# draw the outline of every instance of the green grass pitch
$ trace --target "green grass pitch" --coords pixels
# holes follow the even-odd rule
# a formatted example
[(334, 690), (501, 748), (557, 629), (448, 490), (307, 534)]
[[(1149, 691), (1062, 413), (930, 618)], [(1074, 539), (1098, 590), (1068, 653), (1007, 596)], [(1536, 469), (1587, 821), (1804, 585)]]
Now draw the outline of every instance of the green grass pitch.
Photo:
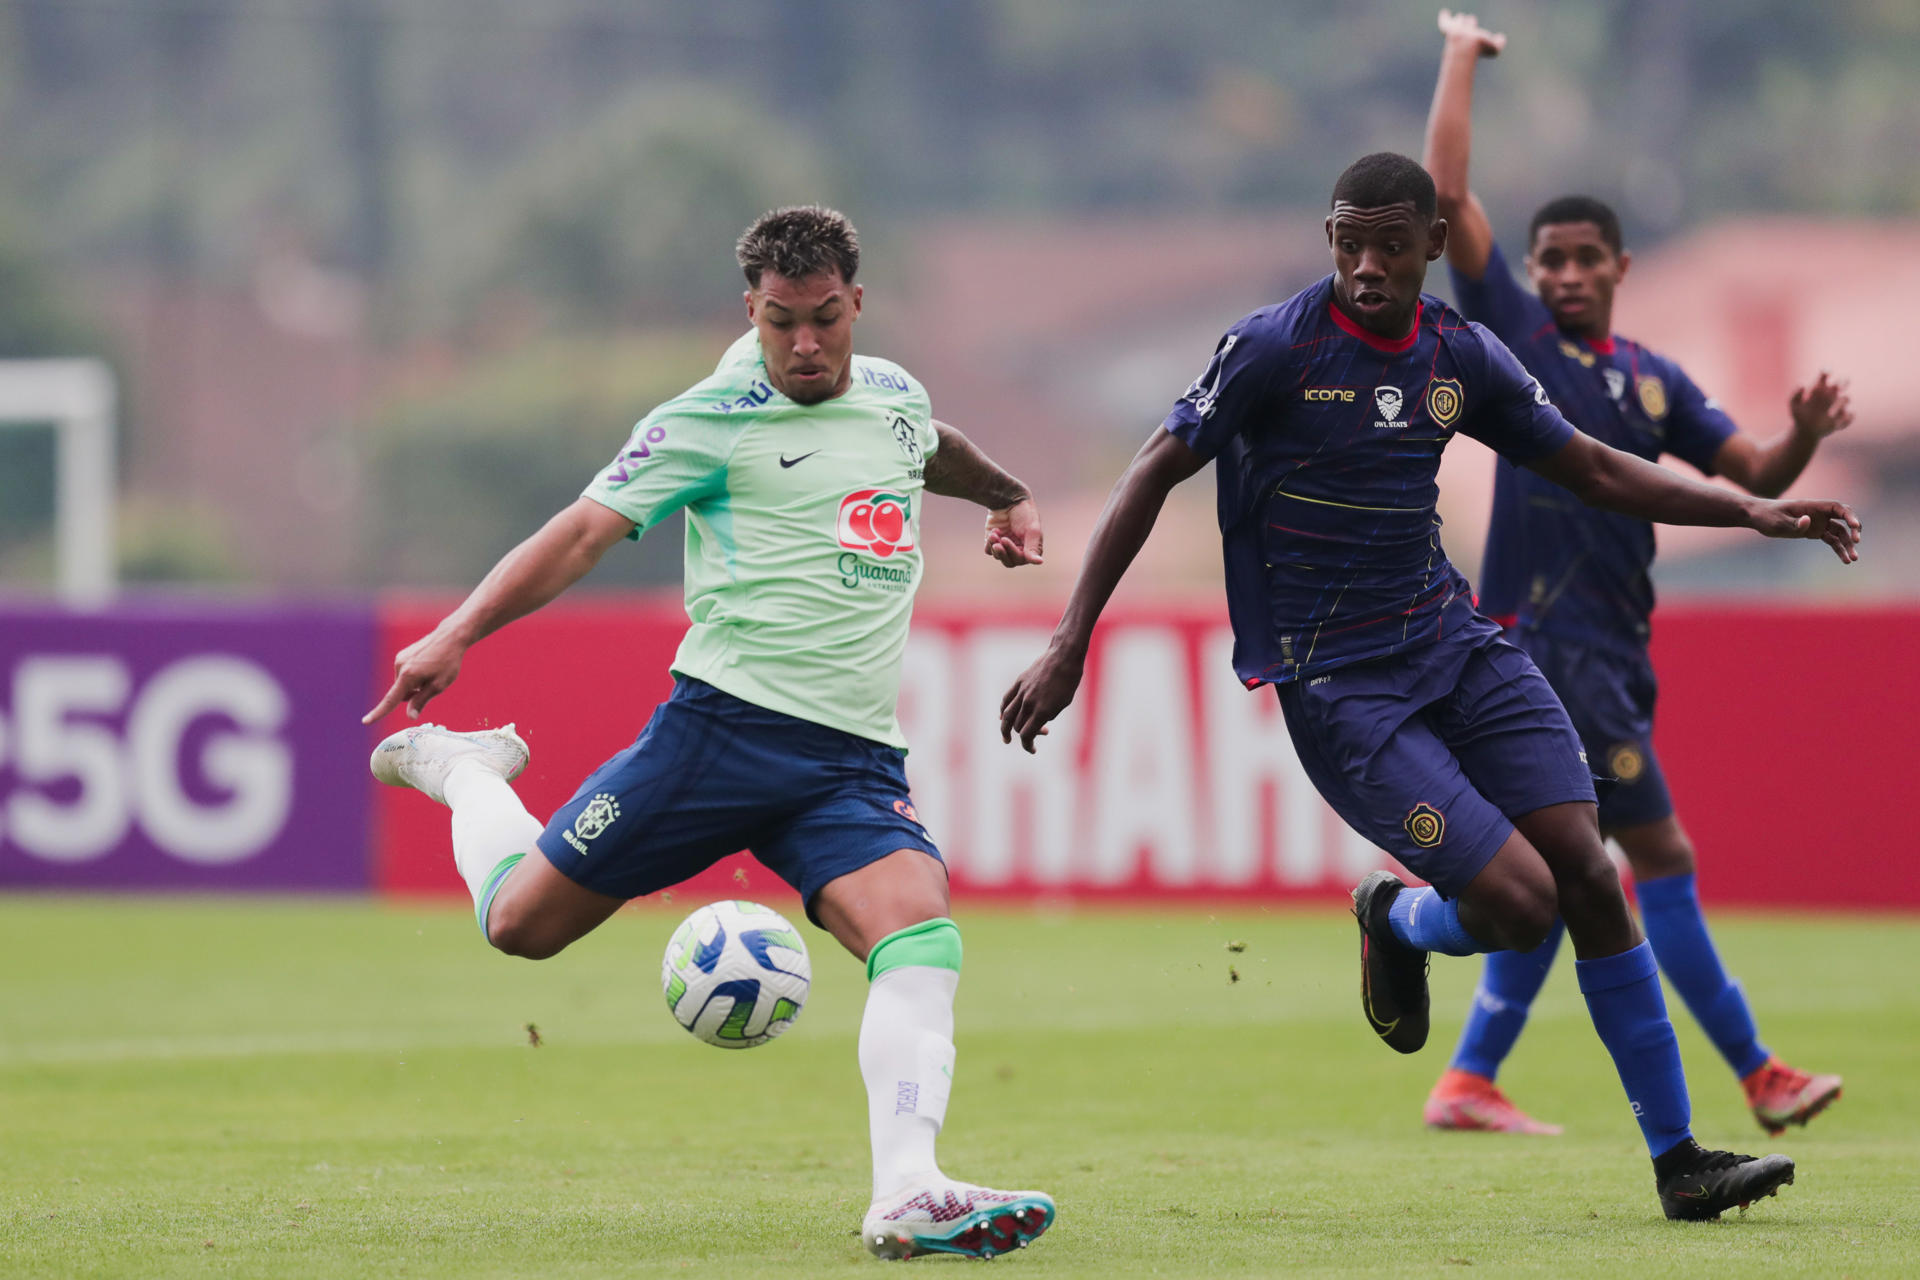
[[(868, 1195), (865, 1118), (853, 1047), (864, 987), (861, 967), (809, 927), (817, 980), (805, 1015), (783, 1040), (744, 1054), (709, 1049), (672, 1025), (658, 993), (658, 959), (673, 922), (695, 902), (625, 912), (562, 957), (535, 965), (485, 950), (466, 911), (343, 902), (0, 898), (0, 1276), (409, 1276), (864, 1275), (876, 1269), (854, 1234)], [(1035, 1276), (1335, 1274), (1617, 1276), (1913, 1274), (1920, 1232), (1920, 920), (1722, 917), (1718, 936), (1774, 1047), (1796, 1063), (1846, 1074), (1847, 1096), (1809, 1129), (1770, 1142), (1750, 1122), (1731, 1076), (1675, 1004), (1702, 1140), (1749, 1151), (1784, 1149), (1802, 1162), (1798, 1186), (1715, 1225), (1661, 1220), (1636, 1131), (1562, 959), (1504, 1081), (1521, 1104), (1569, 1128), (1560, 1140), (1427, 1133), (1418, 1123), (1423, 1092), (1445, 1061), (1478, 961), (1436, 960), (1434, 1043), (1407, 1059), (1377, 1043), (1357, 1010), (1354, 930), (1336, 906), (1304, 911), (1043, 912), (963, 908), (967, 960), (958, 1013), (959, 1072), (941, 1155), (953, 1175), (1054, 1193), (1061, 1218), (1031, 1250), (991, 1265)]]

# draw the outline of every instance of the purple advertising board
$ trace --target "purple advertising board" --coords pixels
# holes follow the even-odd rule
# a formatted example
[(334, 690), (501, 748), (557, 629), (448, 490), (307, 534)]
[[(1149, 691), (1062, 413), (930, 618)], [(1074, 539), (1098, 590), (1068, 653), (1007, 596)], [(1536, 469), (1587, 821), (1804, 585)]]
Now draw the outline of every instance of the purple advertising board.
[(371, 611), (134, 604), (96, 613), (0, 606), (0, 888), (361, 891), (369, 887), (369, 778), (365, 762), (371, 739), (358, 717), (369, 702), (375, 626)]

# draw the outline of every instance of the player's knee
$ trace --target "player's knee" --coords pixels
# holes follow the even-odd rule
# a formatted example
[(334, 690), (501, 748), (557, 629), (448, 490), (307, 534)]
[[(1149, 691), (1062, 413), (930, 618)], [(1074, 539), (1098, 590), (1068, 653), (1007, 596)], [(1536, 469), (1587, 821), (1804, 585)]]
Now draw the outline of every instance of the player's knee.
[(1504, 940), (1509, 950), (1531, 951), (1543, 943), (1551, 930), (1558, 911), (1557, 894), (1550, 878), (1517, 885), (1508, 897), (1502, 921)]
[(510, 903), (496, 902), (489, 915), (486, 932), (487, 939), (492, 946), (506, 955), (535, 960), (550, 958), (565, 948), (568, 940), (556, 935), (528, 913), (516, 910)]
[(1537, 874), (1511, 874), (1475, 887), (1473, 892), (1476, 921), (1470, 926), (1483, 941), (1502, 949), (1525, 951), (1538, 947), (1550, 930), (1558, 910), (1555, 884), (1542, 866)]
[(1601, 848), (1593, 854), (1559, 870), (1556, 879), (1561, 902), (1568, 913), (1584, 912), (1618, 903), (1624, 905), (1624, 895), (1618, 870)]

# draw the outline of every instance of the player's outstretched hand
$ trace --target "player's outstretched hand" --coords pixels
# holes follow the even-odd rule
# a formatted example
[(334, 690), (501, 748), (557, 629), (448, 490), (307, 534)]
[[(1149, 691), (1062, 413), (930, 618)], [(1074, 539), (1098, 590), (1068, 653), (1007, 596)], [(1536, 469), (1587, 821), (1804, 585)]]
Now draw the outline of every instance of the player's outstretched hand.
[(417, 718), (430, 700), (450, 687), (458, 675), (465, 647), (436, 631), (400, 651), (395, 660), (395, 680), (381, 701), (363, 717), (363, 724), (375, 723), (405, 701), (410, 718)]
[(1027, 498), (1009, 507), (990, 511), (985, 526), (985, 553), (1009, 568), (1043, 564), (1044, 541), (1040, 517), (1034, 500)]
[(1831, 547), (1843, 563), (1851, 563), (1859, 559), (1858, 545), (1862, 538), (1862, 524), (1857, 515), (1844, 503), (1828, 500), (1780, 500), (1762, 502), (1753, 527), (1766, 536), (1780, 538), (1819, 539)]
[(1503, 33), (1491, 32), (1481, 27), (1475, 15), (1442, 9), (1438, 16), (1438, 27), (1447, 41), (1472, 45), (1481, 57), (1496, 57), (1505, 49), (1506, 37)]
[(1016, 735), (1027, 752), (1035, 753), (1035, 739), (1048, 733), (1047, 724), (1070, 704), (1083, 675), (1084, 656), (1074, 656), (1051, 647), (1018, 678), (1003, 697), (1001, 708), (1001, 730), (1003, 742), (1010, 743)]
[(1822, 370), (1813, 386), (1795, 389), (1790, 399), (1790, 414), (1796, 428), (1817, 442), (1851, 425), (1853, 416), (1845, 382), (1834, 380), (1828, 371)]

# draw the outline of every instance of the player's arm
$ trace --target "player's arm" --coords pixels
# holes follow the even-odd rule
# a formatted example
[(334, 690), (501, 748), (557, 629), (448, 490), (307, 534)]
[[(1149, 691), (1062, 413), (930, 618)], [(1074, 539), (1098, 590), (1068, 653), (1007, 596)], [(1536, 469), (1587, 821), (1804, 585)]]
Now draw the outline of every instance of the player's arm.
[(1780, 501), (1740, 494), (1684, 476), (1576, 432), (1556, 451), (1523, 464), (1574, 493), (1587, 505), (1665, 524), (1751, 528), (1769, 537), (1818, 539), (1830, 546), (1844, 563), (1857, 560), (1862, 523), (1846, 504), (1827, 500)]
[(1713, 457), (1714, 470), (1755, 495), (1771, 499), (1781, 494), (1801, 475), (1822, 440), (1852, 424), (1853, 416), (1845, 387), (1823, 370), (1813, 386), (1796, 389), (1789, 401), (1791, 427), (1764, 443), (1745, 433), (1736, 433), (1728, 438)]
[(1427, 124), (1423, 160), (1436, 185), (1439, 215), (1448, 222), (1447, 258), (1451, 266), (1474, 281), (1484, 277), (1493, 241), (1489, 217), (1469, 187), (1468, 176), (1471, 144), (1473, 79), (1480, 59), (1496, 57), (1505, 48), (1506, 36), (1484, 30), (1473, 15), (1440, 11), (1438, 23), (1444, 38), (1443, 56)]
[(988, 509), (984, 552), (1008, 567), (1042, 563), (1044, 541), (1038, 509), (1027, 487), (993, 461), (953, 426), (934, 419), (933, 424), (938, 440), (937, 450), (926, 460), (923, 479), (927, 493), (966, 499)]
[(505, 555), (458, 608), (441, 621), (433, 632), (400, 651), (395, 660), (395, 680), (379, 704), (362, 719), (371, 724), (404, 702), (415, 718), (430, 700), (450, 686), (457, 677), (464, 652), (480, 639), (553, 600), (592, 568), (609, 548), (628, 536), (635, 528), (634, 521), (584, 496), (549, 520), (541, 529)]
[(1004, 743), (1016, 736), (1031, 754), (1036, 738), (1047, 732), (1046, 725), (1070, 704), (1081, 679), (1095, 622), (1124, 574), (1147, 539), (1170, 490), (1202, 469), (1207, 460), (1170, 431), (1157, 429), (1117, 481), (1098, 520), (1072, 593), (1045, 653), (1022, 674), (1004, 696), (1001, 706), (1001, 730)]

